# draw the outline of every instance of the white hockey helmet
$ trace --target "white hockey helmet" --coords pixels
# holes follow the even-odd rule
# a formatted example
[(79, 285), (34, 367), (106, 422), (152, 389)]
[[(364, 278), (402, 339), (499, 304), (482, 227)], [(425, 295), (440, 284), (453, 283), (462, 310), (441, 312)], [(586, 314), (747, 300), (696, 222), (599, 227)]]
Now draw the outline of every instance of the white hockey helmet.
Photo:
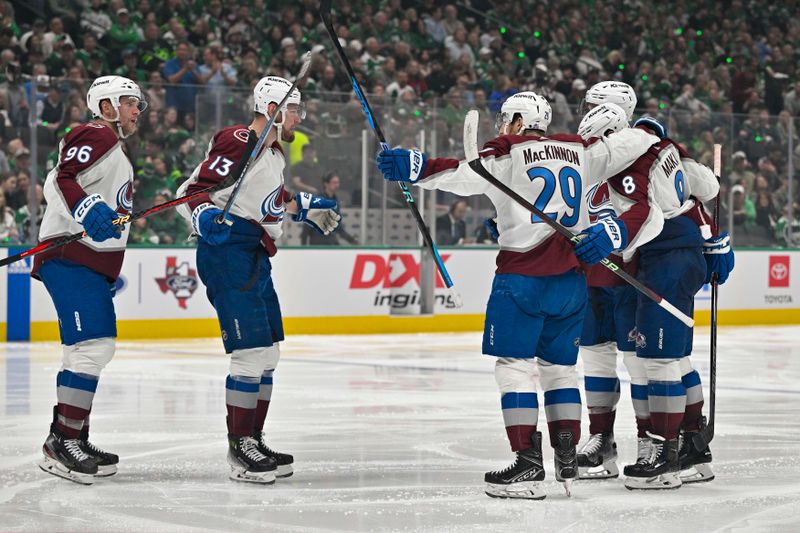
[(116, 118), (111, 120), (113, 122), (119, 120), (119, 114), (120, 98), (126, 96), (136, 97), (139, 101), (139, 112), (144, 111), (147, 107), (147, 103), (139, 86), (133, 81), (127, 78), (120, 76), (110, 75), (108, 76), (101, 76), (94, 81), (87, 92), (86, 100), (88, 107), (94, 118), (108, 119), (102, 115), (100, 103), (104, 100), (108, 99), (113, 107), (117, 112)]
[[(283, 99), (291, 88), (292, 83), (284, 78), (276, 76), (265, 76), (259, 81), (254, 89), (254, 111), (269, 117), (268, 106), (272, 103), (278, 105)], [(283, 111), (287, 108), (289, 104), (295, 104), (299, 106), (300, 119), (305, 119), (305, 107), (301, 100), (301, 94), (299, 90), (295, 88), (284, 105), (279, 111)]]
[(596, 84), (588, 89), (581, 104), (581, 108), (578, 114), (585, 114), (590, 110), (590, 106), (594, 107), (608, 102), (616, 104), (624, 110), (628, 122), (632, 119), (637, 103), (637, 98), (635, 92), (631, 86), (626, 83), (614, 81), (604, 81)]
[(497, 116), (496, 124), (498, 131), (506, 124), (513, 122), (515, 115), (520, 114), (523, 121), (523, 130), (539, 130), (545, 133), (552, 119), (552, 112), (551, 107), (545, 98), (531, 91), (525, 91), (513, 95), (504, 102)]
[(627, 118), (624, 110), (618, 105), (613, 103), (607, 102), (591, 109), (584, 117), (581, 121), (578, 128), (578, 135), (585, 139), (603, 136), (609, 131), (616, 132), (622, 130), (628, 126)]

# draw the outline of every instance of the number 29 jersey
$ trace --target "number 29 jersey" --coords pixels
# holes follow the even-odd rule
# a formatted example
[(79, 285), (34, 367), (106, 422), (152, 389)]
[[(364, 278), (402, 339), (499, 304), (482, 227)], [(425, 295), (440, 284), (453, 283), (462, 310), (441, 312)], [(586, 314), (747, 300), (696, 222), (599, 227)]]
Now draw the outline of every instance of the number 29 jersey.
[[(547, 215), (575, 233), (589, 226), (589, 216), (584, 197), (588, 188), (622, 171), (659, 140), (640, 128), (622, 130), (607, 137), (584, 140), (578, 135), (525, 136), (513, 135), (500, 136), (488, 142), (479, 154), (484, 167), (500, 181), (524, 197)], [(438, 189), (461, 195), (486, 194), (496, 207), (500, 250), (497, 259), (497, 273), (512, 273), (533, 276), (557, 275), (580, 266), (571, 243), (540, 219), (474, 172), (465, 161), (442, 158), (428, 160), (419, 186), (426, 189)]]

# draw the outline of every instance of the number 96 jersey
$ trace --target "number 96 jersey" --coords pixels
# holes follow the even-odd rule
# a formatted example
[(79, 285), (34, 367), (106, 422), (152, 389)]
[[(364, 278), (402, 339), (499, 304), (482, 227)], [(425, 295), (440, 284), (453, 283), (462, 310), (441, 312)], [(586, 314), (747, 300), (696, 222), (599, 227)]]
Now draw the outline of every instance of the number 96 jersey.
[[(84, 231), (83, 227), (73, 218), (72, 214), (77, 204), (89, 194), (100, 194), (111, 209), (122, 215), (130, 214), (133, 208), (132, 201), (133, 171), (132, 166), (115, 131), (108, 126), (92, 122), (75, 127), (60, 142), (58, 164), (48, 173), (43, 189), (47, 205), (39, 232), (39, 241), (43, 242)], [(120, 226), (121, 238), (95, 242), (89, 237), (35, 256), (33, 275), (42, 263), (53, 258), (66, 259), (88, 267), (112, 279), (117, 279), (121, 268), (130, 225)]]
[[(548, 136), (505, 135), (489, 141), (479, 155), (485, 168), (498, 179), (532, 203), (549, 217), (576, 234), (590, 225), (585, 195), (589, 188), (626, 168), (659, 140), (639, 128), (623, 130), (607, 137), (584, 140), (579, 135), (559, 134)], [(429, 160), (419, 185), (424, 188), (445, 190), (459, 195), (486, 194), (492, 201), (497, 211), (500, 252), (497, 259), (497, 273), (511, 273), (532, 276), (558, 275), (580, 266), (570, 242), (533, 214), (474, 172), (465, 161), (441, 158)]]

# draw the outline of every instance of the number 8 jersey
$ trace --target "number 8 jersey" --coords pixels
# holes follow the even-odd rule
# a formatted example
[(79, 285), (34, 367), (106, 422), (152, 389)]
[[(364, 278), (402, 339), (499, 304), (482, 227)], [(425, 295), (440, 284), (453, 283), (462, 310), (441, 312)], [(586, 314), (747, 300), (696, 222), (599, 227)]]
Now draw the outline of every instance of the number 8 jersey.
[[(73, 129), (62, 140), (59, 146), (59, 163), (48, 173), (43, 189), (45, 200), (47, 204), (39, 233), (39, 241), (43, 242), (84, 231), (83, 227), (74, 219), (72, 214), (78, 202), (89, 194), (100, 194), (109, 206), (122, 215), (132, 213), (133, 171), (131, 163), (117, 135), (110, 127), (90, 121)], [(44, 261), (57, 258), (69, 260), (85, 266), (114, 280), (119, 276), (129, 231), (129, 224), (121, 227), (121, 238), (97, 242), (87, 237), (81, 240), (37, 255), (34, 260), (33, 276)]]
[[(547, 215), (575, 233), (589, 226), (588, 210), (585, 204), (585, 194), (590, 187), (622, 171), (648, 150), (659, 139), (635, 127), (605, 137), (583, 140), (579, 135), (559, 134), (548, 136), (504, 135), (489, 141), (479, 155), (485, 168), (499, 180), (528, 200)], [(473, 171), (465, 161), (441, 158), (428, 160), (419, 186), (423, 188), (445, 190), (459, 195), (486, 194), (496, 207), (500, 250), (497, 259), (497, 273), (511, 273), (533, 276), (557, 275), (580, 266), (571, 243), (542, 221)]]

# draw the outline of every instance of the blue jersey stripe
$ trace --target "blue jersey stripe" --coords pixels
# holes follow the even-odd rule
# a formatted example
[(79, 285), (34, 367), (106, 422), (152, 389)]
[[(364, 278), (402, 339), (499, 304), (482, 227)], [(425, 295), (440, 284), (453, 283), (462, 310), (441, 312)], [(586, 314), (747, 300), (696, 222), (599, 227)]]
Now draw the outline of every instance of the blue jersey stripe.
[(632, 399), (637, 400), (648, 400), (648, 389), (647, 385), (643, 385), (631, 384), (631, 393)]
[(510, 392), (502, 395), (501, 401), (502, 409), (523, 408), (539, 408), (537, 393), (520, 393)]
[(234, 379), (229, 375), (226, 380), (226, 388), (229, 390), (245, 392), (254, 393), (258, 393), (260, 385), (258, 382), (252, 383), (240, 381)]
[(549, 405), (563, 403), (575, 403), (580, 404), (581, 402), (580, 394), (577, 388), (571, 388), (567, 389), (556, 389), (548, 391), (545, 391), (544, 395), (545, 401), (545, 405)]
[(57, 384), (60, 386), (87, 391), (92, 393), (96, 392), (98, 382), (97, 378), (92, 379), (92, 377), (86, 377), (74, 373), (68, 370), (64, 370), (57, 376)]
[(685, 395), (685, 386), (679, 381), (675, 382), (661, 381), (650, 381), (648, 384), (648, 394), (652, 396), (681, 396)]
[(619, 380), (616, 378), (603, 377), (585, 376), (585, 391), (602, 392), (619, 392)]
[(682, 381), (683, 385), (687, 388), (701, 385), (701, 379), (697, 371), (692, 371), (682, 377)]

